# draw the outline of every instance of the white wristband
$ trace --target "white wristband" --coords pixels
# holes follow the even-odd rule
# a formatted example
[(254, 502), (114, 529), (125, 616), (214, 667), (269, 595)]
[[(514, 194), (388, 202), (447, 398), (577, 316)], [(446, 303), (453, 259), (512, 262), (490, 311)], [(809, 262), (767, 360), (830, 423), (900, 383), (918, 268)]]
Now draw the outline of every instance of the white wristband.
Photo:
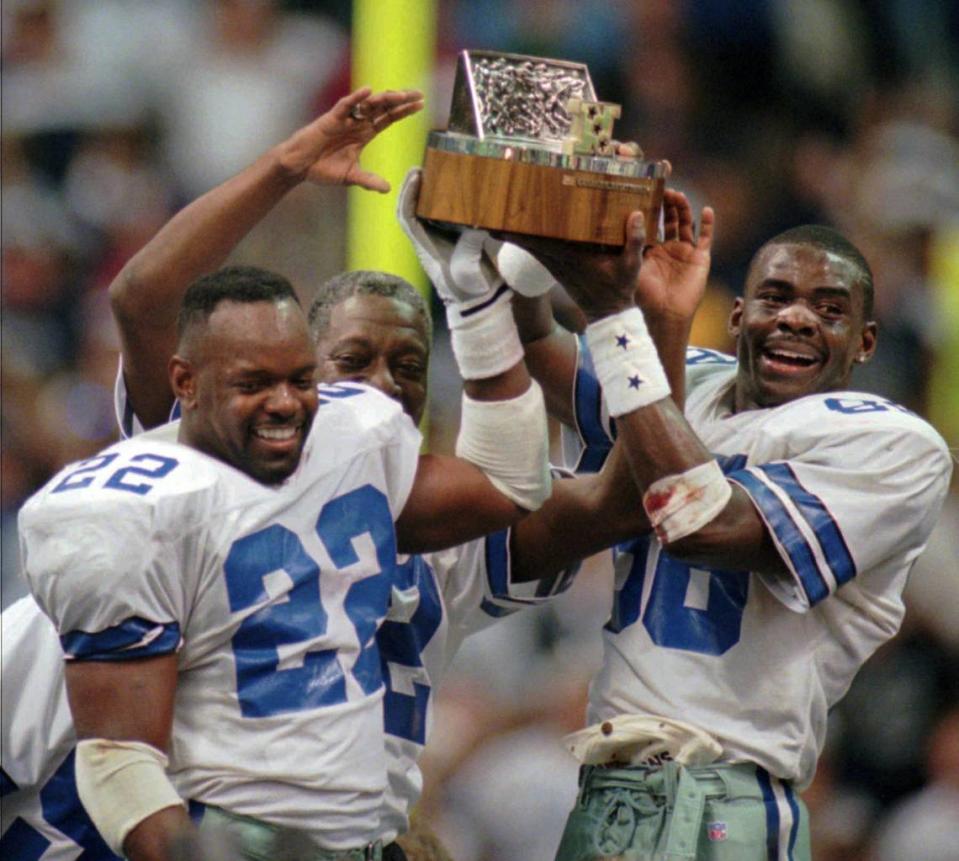
[(589, 324), (585, 332), (598, 380), (602, 388), (609, 414), (615, 418), (670, 396), (671, 390), (648, 330), (641, 310), (634, 307)]
[(511, 309), (512, 292), (506, 285), (502, 285), (489, 297), (474, 304), (451, 303), (446, 306), (447, 319), (451, 336), (451, 346), (463, 380), (486, 379), (505, 372), (523, 359), (523, 350)]
[(85, 809), (106, 843), (118, 855), (123, 856), (123, 843), (129, 833), (141, 822), (153, 814), (168, 807), (185, 805), (166, 775), (167, 757), (152, 745), (140, 742), (99, 739), (86, 739), (78, 742), (76, 750), (75, 775), (78, 794)]
[(503, 401), (477, 401), (463, 395), (461, 422), (456, 445), (456, 455), (477, 465), (501, 493), (523, 508), (533, 512), (551, 495), (551, 476), (548, 460), (548, 433), (543, 394), (538, 384), (533, 380), (529, 389), (518, 397)]
[(724, 509), (733, 491), (715, 459), (692, 468), (681, 474), (664, 477), (650, 485), (643, 497), (643, 506), (659, 539), (665, 544), (678, 540), (697, 531), (710, 522)]

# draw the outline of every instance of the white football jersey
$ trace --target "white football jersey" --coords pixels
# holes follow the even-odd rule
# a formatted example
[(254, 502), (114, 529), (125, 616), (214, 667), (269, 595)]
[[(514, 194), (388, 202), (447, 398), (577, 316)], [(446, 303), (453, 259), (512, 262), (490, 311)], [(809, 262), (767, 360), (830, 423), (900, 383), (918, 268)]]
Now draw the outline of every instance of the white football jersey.
[[(811, 395), (778, 407), (732, 413), (736, 361), (731, 357), (705, 349), (688, 351), (686, 418), (731, 480), (745, 490), (762, 517), (791, 575), (779, 578), (699, 568), (668, 556), (651, 533), (620, 545), (615, 552), (616, 592), (611, 617), (604, 632), (604, 663), (590, 689), (589, 722), (624, 713), (659, 715), (690, 722), (712, 733), (723, 744), (725, 761), (751, 761), (802, 788), (811, 780), (824, 739), (828, 709), (842, 697), (865, 660), (898, 630), (905, 610), (901, 596), (909, 570), (935, 526), (948, 486), (952, 465), (945, 443), (929, 424), (903, 408), (880, 397), (850, 391)], [(580, 462), (601, 462), (615, 432), (599, 404), (583, 396), (576, 409), (587, 421), (578, 434), (594, 448)], [(594, 380), (577, 380), (576, 392), (600, 392)], [(580, 361), (578, 376), (588, 375), (588, 363)]]
[(169, 774), (183, 798), (312, 833), (321, 845), (333, 849), (349, 848), (377, 837), (385, 778), (381, 701), (384, 689), (374, 635), (388, 609), (396, 556), (394, 524), (411, 489), (418, 459), (419, 435), (398, 404), (366, 386), (321, 386), (320, 407), (297, 470), (282, 486), (263, 486), (234, 468), (193, 449), (147, 435), (117, 444), (94, 458), (66, 468), (25, 504), (19, 516), (25, 575), (40, 605), (57, 625), (66, 658), (114, 660), (179, 652), (179, 672)]
[[(423, 782), (418, 762), (432, 727), (432, 692), (441, 681), (464, 637), (518, 610), (542, 604), (568, 588), (579, 566), (575, 565), (551, 579), (514, 584), (510, 562), (510, 530), (505, 530), (440, 552), (401, 557), (398, 564), (389, 614), (376, 635), (385, 687), (383, 706), (388, 782), (381, 821), (380, 838), (387, 842), (409, 829), (409, 814), (421, 795)], [(129, 437), (144, 431), (128, 399), (121, 365), (115, 385), (115, 408), (122, 435)], [(148, 432), (151, 437), (164, 438), (170, 435), (169, 424)], [(180, 415), (178, 402), (171, 409), (171, 419)], [(556, 469), (553, 478), (569, 477)]]
[(514, 584), (510, 559), (510, 529), (447, 550), (400, 559), (390, 612), (377, 635), (386, 689), (384, 701), (388, 779), (383, 817), (384, 839), (388, 840), (408, 830), (410, 812), (422, 792), (422, 776), (417, 763), (432, 727), (432, 692), (442, 678), (465, 637), (518, 610), (542, 604), (568, 588), (579, 565), (572, 566), (551, 579)]

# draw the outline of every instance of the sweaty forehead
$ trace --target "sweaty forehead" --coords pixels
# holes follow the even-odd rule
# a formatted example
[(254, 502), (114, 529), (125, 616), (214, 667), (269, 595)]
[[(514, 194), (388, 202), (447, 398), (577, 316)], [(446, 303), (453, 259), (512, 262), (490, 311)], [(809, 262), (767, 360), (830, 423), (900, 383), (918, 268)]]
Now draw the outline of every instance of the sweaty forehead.
[(377, 295), (355, 295), (347, 298), (332, 308), (328, 330), (323, 341), (338, 341), (346, 338), (373, 337), (416, 342), (423, 350), (428, 351), (426, 324), (422, 314), (405, 302), (394, 298)]
[(221, 302), (212, 312), (205, 326), (194, 333), (197, 344), (211, 355), (224, 358), (250, 352), (261, 353), (273, 350), (312, 352), (312, 344), (306, 319), (299, 305), (289, 299), (275, 303), (266, 301), (249, 303)]
[(751, 266), (747, 283), (747, 290), (770, 280), (781, 281), (797, 286), (822, 287), (845, 287), (854, 292), (860, 282), (861, 272), (853, 262), (833, 252), (809, 244), (773, 244), (762, 249)]
[(211, 314), (208, 323), (209, 331), (219, 337), (236, 337), (242, 339), (249, 337), (280, 339), (299, 336), (308, 330), (306, 319), (300, 306), (291, 300), (282, 300), (278, 302), (263, 301), (246, 303), (226, 301), (220, 303)]

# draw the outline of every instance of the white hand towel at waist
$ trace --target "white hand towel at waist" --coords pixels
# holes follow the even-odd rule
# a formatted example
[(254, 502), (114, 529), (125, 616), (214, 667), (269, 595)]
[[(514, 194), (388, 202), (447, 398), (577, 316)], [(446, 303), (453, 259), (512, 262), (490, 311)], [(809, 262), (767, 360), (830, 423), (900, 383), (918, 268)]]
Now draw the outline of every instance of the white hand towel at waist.
[(685, 766), (700, 766), (714, 762), (722, 752), (722, 747), (711, 735), (691, 725), (667, 718), (633, 715), (621, 715), (570, 734), (564, 740), (567, 748), (582, 764), (656, 765), (671, 759)]

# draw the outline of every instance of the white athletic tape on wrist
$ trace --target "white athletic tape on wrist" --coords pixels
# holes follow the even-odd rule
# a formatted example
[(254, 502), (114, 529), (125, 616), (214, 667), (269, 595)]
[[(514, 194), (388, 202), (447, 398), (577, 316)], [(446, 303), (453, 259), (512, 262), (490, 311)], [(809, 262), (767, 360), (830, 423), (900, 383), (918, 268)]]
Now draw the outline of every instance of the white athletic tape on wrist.
[(585, 333), (595, 369), (610, 415), (615, 417), (620, 416), (670, 396), (671, 390), (640, 308), (631, 308), (611, 316), (603, 318), (588, 325)]
[(522, 360), (523, 350), (511, 309), (512, 291), (504, 284), (488, 297), (470, 305), (455, 303), (447, 305), (446, 311), (453, 352), (463, 380), (485, 379), (503, 373)]
[(679, 474), (665, 477), (650, 485), (643, 497), (644, 508), (657, 535), (664, 544), (675, 541), (695, 532), (710, 522), (724, 509), (732, 494), (732, 490), (717, 462), (712, 460)]
[(78, 794), (85, 809), (106, 843), (118, 855), (123, 856), (123, 843), (128, 834), (141, 822), (156, 812), (172, 806), (186, 806), (184, 800), (179, 796), (166, 775), (167, 757), (151, 745), (138, 742), (101, 739), (85, 739), (77, 743), (75, 763), (75, 776)]
[(532, 511), (540, 507), (551, 493), (551, 477), (548, 460), (548, 431), (543, 394), (535, 380), (528, 390), (518, 397), (503, 401), (479, 401), (463, 396), (460, 430), (456, 445), (456, 455), (478, 466), (500, 492), (523, 508)]

